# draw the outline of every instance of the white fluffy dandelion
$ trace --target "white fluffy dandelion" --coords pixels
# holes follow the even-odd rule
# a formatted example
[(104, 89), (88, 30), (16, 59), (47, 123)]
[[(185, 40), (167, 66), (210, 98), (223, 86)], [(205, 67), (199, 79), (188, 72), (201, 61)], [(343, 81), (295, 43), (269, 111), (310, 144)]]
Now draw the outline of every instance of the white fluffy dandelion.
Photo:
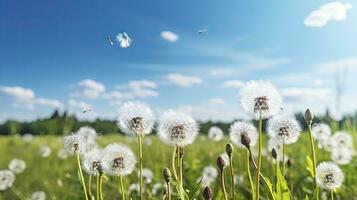
[(212, 126), (209, 130), (208, 134), (208, 138), (214, 141), (219, 141), (223, 139), (224, 135), (224, 134), (221, 128), (214, 126)]
[(154, 116), (150, 108), (147, 106), (141, 103), (137, 102), (126, 102), (120, 107), (118, 120), (118, 124), (122, 131), (127, 134), (130, 135), (142, 135), (149, 134), (151, 131), (153, 127), (154, 123)]
[(342, 170), (335, 164), (331, 162), (322, 162), (317, 166), (316, 171), (316, 183), (322, 188), (326, 189), (333, 190), (341, 186), (344, 179), (344, 176)]
[(0, 191), (3, 191), (12, 186), (15, 180), (15, 175), (12, 171), (8, 170), (1, 170), (0, 173)]
[(87, 146), (86, 142), (83, 137), (77, 134), (74, 134), (64, 137), (64, 148), (67, 152), (68, 153), (72, 155), (77, 154), (81, 155), (82, 154), (87, 151)]
[(33, 193), (32, 192), (31, 199), (32, 200), (46, 200), (46, 193), (43, 191), (37, 191)]
[[(143, 180), (145, 184), (150, 184), (152, 182), (153, 178), (153, 172), (148, 168), (144, 168), (142, 172)], [(140, 177), (139, 172), (138, 170), (138, 177)]]
[(132, 193), (139, 193), (140, 189), (140, 184), (138, 183), (133, 183), (129, 185), (129, 192)]
[(33, 135), (29, 133), (25, 133), (22, 137), (23, 141), (27, 143), (29, 143), (33, 141), (34, 137)]
[(225, 151), (224, 153), (220, 154), (220, 157), (222, 157), (224, 162), (224, 164), (223, 168), (230, 166), (230, 162), (229, 157)]
[(15, 158), (10, 161), (9, 166), (8, 166), (10, 170), (17, 174), (19, 174), (23, 172), (26, 168), (26, 164), (25, 161), (24, 161), (20, 159)]
[(205, 167), (204, 166), (202, 173), (202, 177), (204, 177), (210, 179), (214, 181), (217, 177), (218, 176), (218, 172), (216, 168), (210, 165)]
[(332, 161), (339, 165), (346, 165), (350, 163), (353, 157), (353, 153), (352, 149), (344, 147), (340, 148), (332, 149), (331, 156)]
[(257, 142), (258, 138), (258, 133), (255, 127), (251, 124), (246, 122), (237, 121), (233, 123), (230, 128), (230, 133), (229, 133), (231, 141), (236, 145), (239, 147), (243, 148), (247, 147), (245, 146), (248, 142), (249, 146), (250, 147), (255, 146)]
[(52, 152), (51, 148), (50, 147), (46, 145), (42, 145), (39, 150), (39, 153), (41, 157), (45, 158), (50, 156)]
[(353, 139), (350, 133), (343, 131), (337, 131), (334, 135), (333, 133), (332, 140), (336, 141), (334, 143), (334, 148), (339, 148), (343, 147), (348, 148), (353, 148)]
[(116, 37), (117, 42), (118, 42), (120, 47), (122, 48), (126, 48), (130, 47), (132, 43), (132, 39), (128, 36), (126, 32), (122, 32), (124, 33), (119, 33)]
[(97, 147), (96, 139), (97, 137), (97, 132), (92, 128), (88, 126), (84, 126), (79, 129), (76, 134), (79, 137), (83, 139), (86, 145), (86, 150), (88, 151)]
[(95, 149), (88, 152), (83, 155), (83, 168), (86, 173), (90, 175), (95, 176), (99, 175), (103, 173), (102, 161), (102, 157), (103, 155), (102, 150), (98, 149)]
[(103, 153), (102, 164), (104, 172), (105, 172), (110, 175), (125, 176), (131, 173), (135, 167), (136, 161), (134, 154), (128, 147), (114, 143), (109, 145), (105, 148)]
[(173, 146), (177, 145), (182, 147), (191, 144), (196, 138), (198, 134), (198, 126), (197, 122), (193, 119), (191, 115), (180, 111), (169, 110), (164, 113), (159, 119), (158, 134), (159, 138), (165, 143)]
[(240, 92), (240, 99), (242, 107), (246, 113), (256, 117), (258, 119), (261, 111), (262, 118), (268, 118), (273, 115), (277, 114), (281, 109), (282, 99), (276, 88), (269, 82), (265, 81), (250, 81), (245, 83)]
[(277, 115), (268, 120), (268, 134), (271, 139), (276, 140), (280, 140), (280, 141), (285, 143), (286, 144), (290, 144), (295, 143), (298, 139), (300, 135), (301, 131), (300, 125), (299, 124), (295, 118), (285, 114), (283, 115)]
[(312, 126), (312, 131), (313, 137), (317, 140), (322, 140), (331, 136), (331, 130), (329, 126), (327, 124), (323, 123), (316, 123), (318, 124), (314, 124), (313, 128)]

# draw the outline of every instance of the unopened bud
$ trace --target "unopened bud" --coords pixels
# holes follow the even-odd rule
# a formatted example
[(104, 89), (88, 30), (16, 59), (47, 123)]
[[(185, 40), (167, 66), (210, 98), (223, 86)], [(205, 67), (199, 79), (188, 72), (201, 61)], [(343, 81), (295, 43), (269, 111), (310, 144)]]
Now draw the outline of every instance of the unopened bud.
[(171, 179), (171, 173), (169, 169), (168, 168), (164, 168), (163, 172), (163, 176), (166, 183), (170, 183)]
[(292, 166), (293, 162), (291, 159), (288, 159), (287, 162), (287, 166), (290, 167)]
[(212, 200), (213, 196), (213, 192), (211, 188), (208, 186), (206, 186), (203, 191), (202, 194), (205, 200)]
[(226, 165), (226, 163), (222, 156), (219, 156), (217, 159), (217, 165), (222, 171), (223, 169)]
[(226, 152), (229, 157), (231, 157), (233, 152), (233, 145), (230, 143), (229, 142), (226, 146)]
[(249, 149), (250, 147), (251, 140), (249, 136), (247, 134), (243, 133), (242, 135), (241, 133), (241, 144), (242, 144), (247, 148)]
[(184, 154), (184, 148), (182, 147), (180, 147), (178, 148), (179, 158), (182, 158)]
[(271, 152), (272, 157), (275, 159), (277, 158), (277, 153), (275, 149), (273, 148)]
[(314, 118), (314, 116), (313, 112), (308, 109), (305, 111), (305, 120), (307, 124), (311, 124)]

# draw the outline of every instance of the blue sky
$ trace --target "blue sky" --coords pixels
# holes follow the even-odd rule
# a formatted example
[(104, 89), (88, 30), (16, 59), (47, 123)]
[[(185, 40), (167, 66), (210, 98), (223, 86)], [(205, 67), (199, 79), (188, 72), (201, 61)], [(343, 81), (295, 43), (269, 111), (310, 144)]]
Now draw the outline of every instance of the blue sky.
[[(32, 1), (0, 0), (0, 122), (9, 118), (28, 120), (49, 115), (55, 108), (66, 109), (84, 119), (92, 119), (96, 117), (113, 118), (117, 115), (117, 108), (123, 101), (136, 100), (147, 102), (158, 113), (169, 108), (186, 110), (199, 119), (228, 120), (244, 116), (239, 105), (238, 93), (242, 83), (251, 80), (269, 80), (279, 89), (285, 100), (285, 107), (292, 111), (302, 110), (309, 107), (320, 113), (328, 107), (334, 110), (335, 100), (335, 74), (347, 68), (341, 106), (342, 112), (351, 112), (356, 110), (356, 89), (352, 86), (357, 84), (353, 77), (357, 75), (357, 15), (353, 1), (275, 1), (185, 1), (81, 1), (48, 1), (38, 0)], [(105, 38), (109, 33), (114, 40), (117, 34), (125, 31), (133, 40), (131, 48), (121, 49), (115, 41), (115, 46), (111, 46)], [(178, 38), (163, 38), (161, 32), (168, 31)], [(93, 111), (85, 115), (81, 112), (84, 107), (92, 107)], [(207, 28), (207, 33), (199, 34), (197, 30)]]

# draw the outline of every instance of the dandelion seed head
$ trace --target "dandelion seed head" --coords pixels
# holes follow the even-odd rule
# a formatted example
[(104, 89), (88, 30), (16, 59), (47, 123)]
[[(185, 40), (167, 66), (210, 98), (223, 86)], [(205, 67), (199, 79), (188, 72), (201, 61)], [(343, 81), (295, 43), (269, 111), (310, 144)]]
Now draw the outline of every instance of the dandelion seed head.
[(125, 176), (131, 173), (135, 167), (136, 161), (134, 154), (128, 147), (114, 143), (109, 145), (104, 149), (102, 161), (102, 165), (105, 172), (110, 175)]
[(94, 129), (88, 126), (83, 126), (85, 127), (81, 127), (77, 132), (78, 137), (83, 139), (84, 142), (86, 146), (86, 151), (88, 151), (97, 147), (96, 139), (98, 134), (97, 133)]
[(24, 161), (20, 159), (15, 158), (10, 161), (9, 166), (8, 166), (10, 170), (17, 174), (19, 174), (23, 172), (26, 168), (26, 164), (25, 161)]
[(42, 145), (39, 150), (39, 152), (40, 156), (44, 158), (49, 157), (52, 152), (51, 148), (50, 147), (46, 145)]
[(217, 178), (218, 174), (218, 172), (216, 168), (210, 165), (205, 167), (204, 167), (202, 172), (202, 176), (205, 177), (212, 179), (213, 179)]
[(12, 186), (15, 180), (15, 174), (10, 170), (1, 170), (0, 173), (0, 191), (3, 191)]
[(333, 133), (332, 139), (335, 141), (334, 144), (335, 145), (334, 148), (345, 147), (349, 148), (353, 148), (353, 139), (350, 133), (343, 131), (337, 131), (334, 135)]
[(327, 124), (323, 123), (317, 123), (319, 124), (314, 124), (313, 128), (312, 126), (312, 131), (313, 137), (317, 140), (323, 140), (331, 136), (331, 130), (329, 126)]
[(46, 200), (46, 193), (42, 191), (35, 191), (37, 192), (32, 193), (31, 198), (31, 200)]
[(154, 123), (154, 116), (150, 108), (147, 106), (141, 103), (137, 102), (130, 102), (132, 101), (124, 103), (121, 107), (120, 107), (118, 120), (118, 124), (122, 131), (125, 133), (129, 135), (142, 135), (149, 134), (151, 131), (153, 127)]
[[(251, 124), (246, 122), (237, 121), (233, 123), (230, 128), (230, 133), (229, 133), (231, 141), (236, 145), (241, 148), (245, 148), (246, 147), (245, 144), (246, 143), (248, 142), (250, 147), (255, 146), (257, 142), (258, 137), (258, 133), (255, 127)], [(247, 141), (248, 137), (250, 141)]]
[(342, 170), (335, 164), (331, 162), (322, 162), (317, 166), (316, 171), (316, 183), (322, 188), (326, 189), (333, 190), (341, 186), (344, 179), (344, 176)]
[(177, 145), (182, 147), (187, 145), (193, 143), (198, 134), (198, 127), (197, 122), (193, 119), (191, 115), (184, 113), (180, 111), (169, 110), (162, 115), (159, 121), (158, 131), (158, 135), (161, 140), (165, 143), (173, 146)]
[(273, 115), (277, 114), (281, 109), (282, 99), (276, 88), (269, 82), (265, 81), (250, 81), (245, 83), (240, 92), (240, 99), (243, 110), (249, 115), (254, 116), (258, 119), (261, 111), (262, 118), (268, 118)]
[(84, 171), (90, 175), (95, 176), (97, 176), (103, 173), (102, 160), (103, 155), (102, 150), (98, 149), (95, 149), (85, 153), (83, 156), (83, 167)]
[(140, 189), (140, 184), (138, 183), (133, 183), (129, 185), (129, 192), (132, 193), (139, 193)]
[(219, 141), (223, 139), (224, 135), (222, 129), (218, 127), (214, 126), (212, 126), (209, 130), (208, 134), (208, 138), (214, 141)]
[(332, 161), (339, 165), (346, 165), (350, 163), (353, 157), (353, 153), (352, 149), (344, 147), (340, 147), (342, 148), (337, 148), (333, 149), (331, 153), (331, 157)]
[(280, 114), (282, 115), (277, 115), (268, 120), (268, 134), (271, 139), (276, 140), (280, 140), (280, 141), (285, 143), (286, 144), (290, 144), (295, 143), (298, 139), (300, 135), (301, 131), (300, 125), (299, 124), (295, 118), (288, 115), (284, 115)]
[(126, 48), (130, 47), (132, 43), (132, 39), (130, 38), (126, 32), (122, 32), (124, 33), (119, 33), (116, 37), (117, 42), (118, 42), (120, 47), (122, 48)]
[(33, 141), (34, 137), (33, 135), (29, 133), (25, 133), (22, 137), (23, 141), (27, 143), (29, 143)]
[(72, 155), (77, 154), (81, 155), (87, 151), (87, 145), (85, 140), (81, 135), (75, 134), (71, 134), (73, 135), (65, 136), (64, 139), (64, 148), (67, 152), (67, 153)]

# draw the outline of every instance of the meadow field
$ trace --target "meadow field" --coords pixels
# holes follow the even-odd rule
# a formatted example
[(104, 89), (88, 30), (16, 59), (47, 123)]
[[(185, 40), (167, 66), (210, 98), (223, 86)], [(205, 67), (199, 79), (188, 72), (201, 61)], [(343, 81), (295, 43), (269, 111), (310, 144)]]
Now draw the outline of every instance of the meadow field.
[[(10, 161), (15, 158), (23, 159), (27, 166), (24, 172), (16, 175), (16, 179), (13, 186), (22, 197), (30, 198), (31, 194), (36, 191), (44, 191), (48, 199), (67, 200), (83, 198), (83, 192), (77, 174), (76, 157), (68, 155), (68, 157), (62, 156), (60, 151), (63, 147), (63, 137), (53, 136), (37, 136), (30, 142), (26, 142), (19, 136), (1, 136), (0, 141), (0, 169), (7, 169)], [(217, 157), (225, 151), (225, 145), (229, 141), (227, 136), (222, 140), (217, 142), (209, 139), (204, 135), (200, 135), (194, 143), (185, 149), (183, 168), (184, 180), (184, 187), (189, 193), (194, 191), (201, 176), (203, 168), (210, 165), (217, 168), (216, 161)], [(154, 134), (144, 138), (144, 168), (150, 169), (153, 173), (153, 177), (145, 183), (144, 199), (163, 199), (164, 188), (163, 190), (164, 181), (162, 173), (164, 167), (170, 167), (172, 148), (164, 144)], [(306, 195), (312, 195), (314, 182), (306, 168), (306, 155), (310, 155), (308, 132), (303, 132), (298, 142), (288, 146), (286, 152), (292, 164), (287, 167), (286, 178), (294, 200), (304, 199)], [(235, 147), (233, 156), (234, 170), (236, 177), (236, 199), (250, 199), (249, 183), (245, 168), (245, 149), (239, 149)], [(346, 199), (350, 200), (357, 199), (357, 178), (356, 174), (357, 164), (357, 159), (353, 158), (351, 163), (341, 167), (345, 176), (344, 184), (336, 191), (335, 199)], [(101, 135), (97, 138), (99, 148), (111, 143), (118, 143), (127, 145), (137, 154), (136, 138), (117, 134)], [(121, 199), (118, 184), (118, 178), (109, 176), (103, 183), (104, 199)], [(262, 165), (262, 171), (271, 181), (275, 183), (275, 165), (271, 160), (271, 155), (266, 149), (266, 137), (264, 137), (264, 147)], [(124, 179), (125, 189), (130, 199), (138, 199), (136, 188), (129, 185), (138, 182), (137, 167), (134, 172)], [(222, 199), (219, 177), (210, 185), (214, 193), (214, 199)], [(19, 199), (11, 189), (0, 192), (0, 200), (6, 200)], [(317, 163), (330, 160), (330, 153), (317, 148)], [(44, 144), (51, 148), (51, 153), (46, 158), (40, 149)], [(261, 186), (261, 199), (270, 199), (265, 187)], [(230, 177), (227, 170), (226, 175), (227, 192), (230, 193)], [(329, 193), (321, 189), (321, 199), (329, 199)], [(357, 142), (357, 133), (353, 132), (354, 141)], [(95, 182), (92, 186), (92, 193), (95, 193)], [(198, 195), (196, 199), (202, 199), (202, 195)], [(255, 171), (252, 167), (252, 175), (255, 176)], [(88, 176), (84, 175), (87, 183)]]

